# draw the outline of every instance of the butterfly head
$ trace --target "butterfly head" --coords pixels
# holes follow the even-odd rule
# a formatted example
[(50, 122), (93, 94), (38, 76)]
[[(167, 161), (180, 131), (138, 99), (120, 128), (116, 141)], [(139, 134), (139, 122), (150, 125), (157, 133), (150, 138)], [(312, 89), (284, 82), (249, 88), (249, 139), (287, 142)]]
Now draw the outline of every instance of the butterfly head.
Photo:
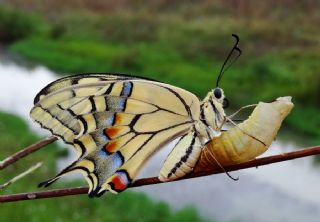
[(212, 100), (213, 100), (221, 104), (222, 104), (223, 108), (227, 108), (229, 104), (227, 98), (225, 96), (223, 89), (219, 87), (217, 87), (213, 89), (211, 93), (212, 93), (212, 97), (211, 95)]
[(225, 116), (226, 116), (224, 111), (226, 98), (225, 97), (223, 89), (217, 87), (210, 91), (209, 91), (207, 95), (202, 102), (200, 118), (205, 125), (210, 126), (211, 132), (209, 137), (211, 138), (216, 137), (218, 132), (219, 133), (221, 128), (225, 121)]

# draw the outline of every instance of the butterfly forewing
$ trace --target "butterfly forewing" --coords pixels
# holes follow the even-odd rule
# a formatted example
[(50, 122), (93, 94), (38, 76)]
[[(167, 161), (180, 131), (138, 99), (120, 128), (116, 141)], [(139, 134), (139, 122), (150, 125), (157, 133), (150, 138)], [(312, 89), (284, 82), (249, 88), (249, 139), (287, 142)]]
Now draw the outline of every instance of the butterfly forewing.
[(154, 81), (133, 77), (102, 74), (90, 74), (92, 75), (73, 76), (57, 80), (46, 87), (35, 97), (35, 104), (31, 112), (31, 117), (43, 127), (51, 131), (51, 133), (59, 137), (67, 143), (72, 144), (78, 152), (78, 159), (45, 185), (53, 182), (62, 175), (76, 170), (81, 171), (89, 183), (91, 195), (98, 195), (107, 189), (117, 192), (126, 188), (134, 178), (140, 168), (154, 151), (176, 137), (189, 131), (201, 112), (198, 98), (191, 93), (177, 87)]

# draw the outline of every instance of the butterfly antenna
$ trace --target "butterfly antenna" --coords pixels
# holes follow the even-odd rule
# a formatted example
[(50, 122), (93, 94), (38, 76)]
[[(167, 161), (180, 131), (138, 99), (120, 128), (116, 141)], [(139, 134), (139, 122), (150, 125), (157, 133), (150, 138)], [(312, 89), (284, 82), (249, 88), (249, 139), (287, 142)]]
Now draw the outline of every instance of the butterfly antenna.
[[(219, 75), (217, 79), (216, 86), (217, 88), (219, 85), (219, 83), (222, 77), (225, 72), (237, 59), (242, 53), (241, 49), (238, 46), (239, 41), (239, 37), (235, 34), (232, 34), (236, 41), (233, 47), (229, 53), (221, 68)], [(234, 52), (236, 52), (238, 53), (236, 57), (232, 60), (228, 66), (226, 66), (231, 57)]]

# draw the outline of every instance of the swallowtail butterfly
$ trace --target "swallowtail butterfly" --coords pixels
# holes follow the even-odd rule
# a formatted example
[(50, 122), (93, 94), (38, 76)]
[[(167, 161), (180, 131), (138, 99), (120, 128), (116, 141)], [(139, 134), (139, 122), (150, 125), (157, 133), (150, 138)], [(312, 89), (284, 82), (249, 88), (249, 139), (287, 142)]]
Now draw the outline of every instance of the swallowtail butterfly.
[(161, 170), (159, 177), (163, 181), (176, 179), (185, 175), (193, 170), (203, 147), (215, 137), (219, 136), (222, 127), (226, 120), (224, 109), (226, 100), (223, 91), (218, 85), (222, 75), (229, 66), (226, 65), (235, 51), (240, 56), (241, 51), (238, 47), (239, 38), (235, 35), (236, 42), (223, 65), (218, 78), (216, 87), (208, 93), (202, 102), (193, 94), (183, 89), (167, 84), (147, 79), (127, 75), (111, 74), (86, 74), (71, 76), (59, 79), (49, 84), (38, 93), (34, 100), (34, 106), (30, 112), (31, 118), (53, 134), (74, 147), (77, 153), (77, 159), (53, 178), (40, 184), (40, 186), (48, 186), (62, 176), (75, 171), (82, 172), (89, 185), (89, 197), (100, 196), (106, 190), (116, 193), (122, 191), (128, 187), (148, 158), (158, 149), (174, 139), (179, 138), (177, 143), (167, 158)]

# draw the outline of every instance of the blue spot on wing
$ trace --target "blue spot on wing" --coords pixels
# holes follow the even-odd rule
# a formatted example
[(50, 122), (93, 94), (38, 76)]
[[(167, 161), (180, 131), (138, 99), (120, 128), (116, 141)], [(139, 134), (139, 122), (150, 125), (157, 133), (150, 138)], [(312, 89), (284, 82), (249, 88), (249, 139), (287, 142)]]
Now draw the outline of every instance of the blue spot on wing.
[(132, 82), (125, 82), (123, 88), (122, 93), (121, 91), (121, 95), (127, 97), (131, 95), (132, 90), (132, 86), (133, 86)]
[(120, 170), (115, 173), (118, 174), (121, 178), (122, 181), (126, 183), (124, 184), (128, 185), (130, 182), (130, 180), (127, 172)]
[(101, 139), (103, 143), (106, 143), (110, 141), (107, 135), (105, 134), (104, 129), (100, 135), (100, 139)]
[(118, 108), (123, 111), (125, 109), (126, 99), (124, 98), (120, 98), (118, 104)]
[(116, 116), (115, 112), (114, 114), (107, 118), (106, 121), (106, 122), (108, 126), (112, 126), (114, 124), (115, 114)]
[(107, 157), (111, 155), (103, 148), (101, 150), (100, 148), (99, 155), (101, 157)]
[(111, 158), (112, 158), (112, 168), (115, 170), (119, 168), (123, 165), (124, 159), (122, 155), (118, 150), (117, 152), (113, 154)]

